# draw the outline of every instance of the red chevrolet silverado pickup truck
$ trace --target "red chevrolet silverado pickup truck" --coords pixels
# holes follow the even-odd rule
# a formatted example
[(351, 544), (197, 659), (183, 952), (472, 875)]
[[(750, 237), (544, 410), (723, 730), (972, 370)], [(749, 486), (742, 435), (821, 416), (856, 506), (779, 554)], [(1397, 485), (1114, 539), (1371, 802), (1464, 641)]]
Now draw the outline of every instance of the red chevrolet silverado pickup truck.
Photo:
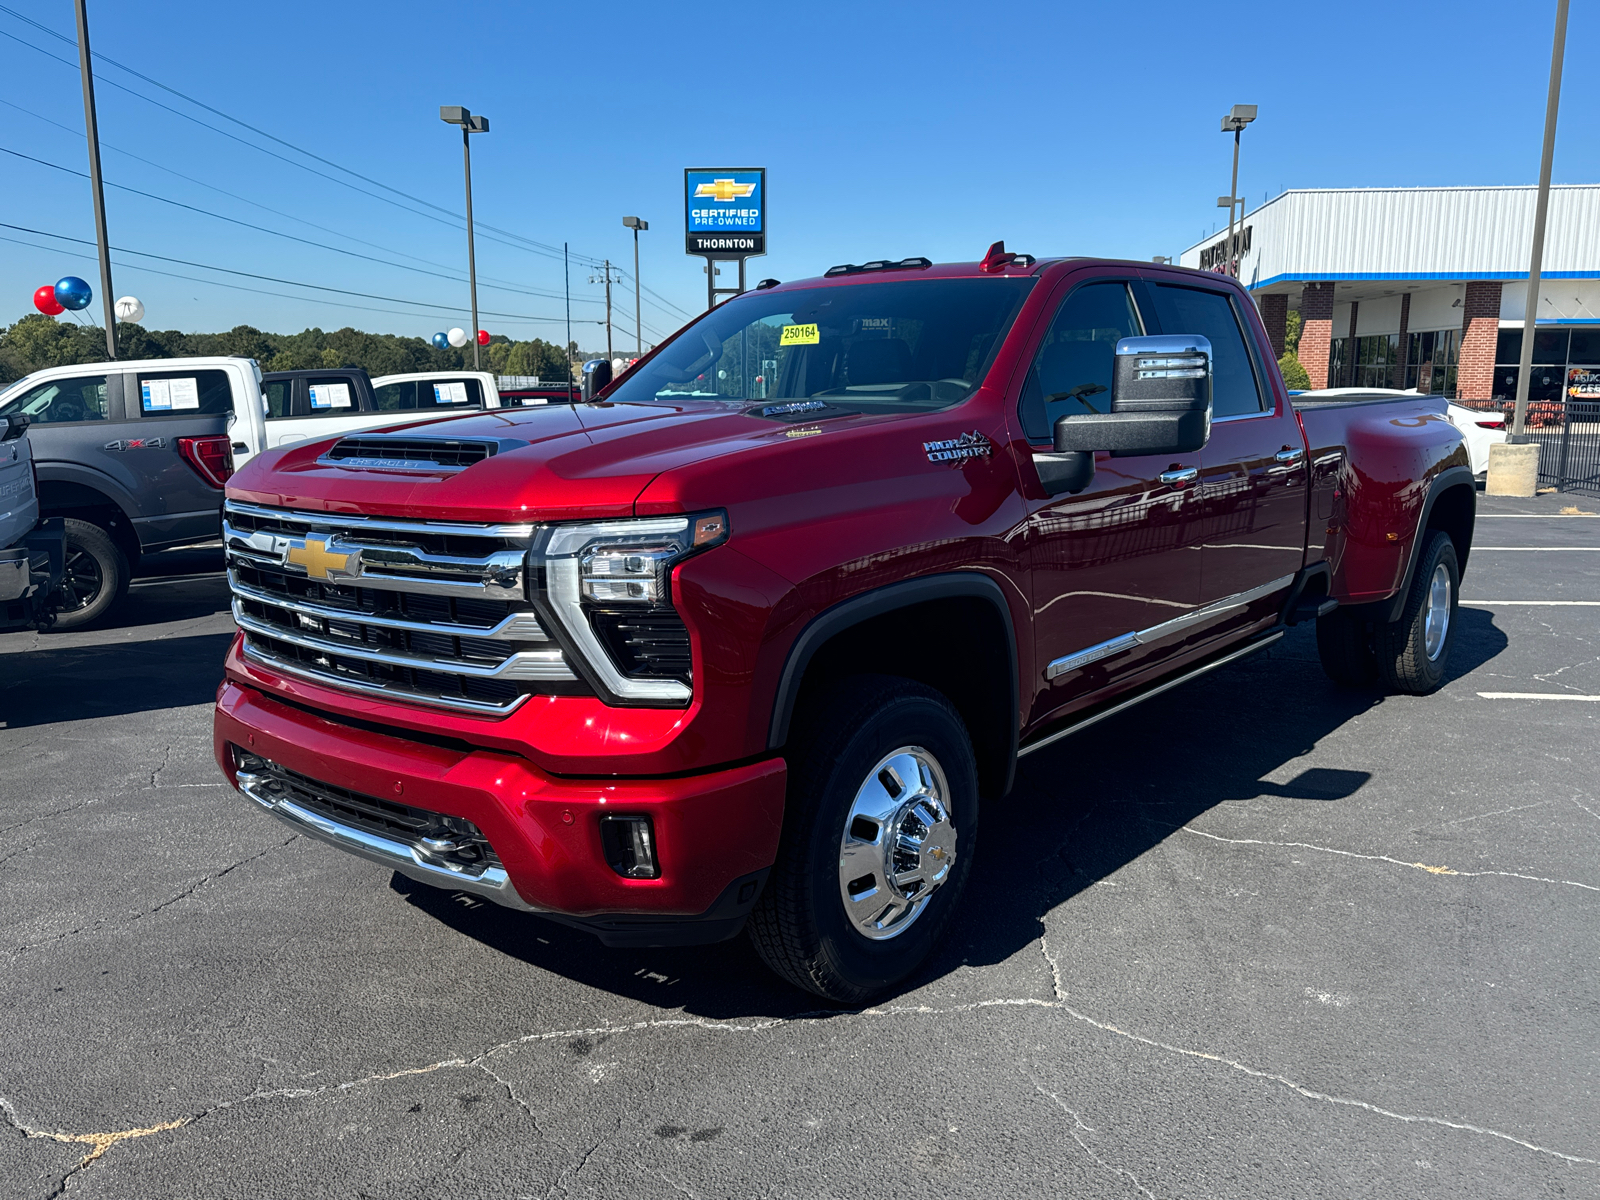
[(860, 1002), (908, 976), (948, 931), (977, 849), (981, 808), (1008, 793), (1017, 759), (1159, 692), (1270, 645), (1292, 624), (1314, 619), (1322, 662), (1336, 680), (1426, 693), (1442, 682), (1475, 513), (1468, 452), (1437, 397), (1292, 403), (1249, 295), (1230, 279), (1153, 264), (1009, 255), (998, 243), (980, 263), (866, 262), (795, 283), (767, 281), (696, 319), (590, 401), (468, 415), (263, 453), (229, 481), (224, 530), (238, 626), (215, 710), (215, 757), (241, 793), (298, 828), (414, 879), (583, 927), (610, 945), (694, 944), (749, 931), (764, 960), (789, 981), (841, 1002)]

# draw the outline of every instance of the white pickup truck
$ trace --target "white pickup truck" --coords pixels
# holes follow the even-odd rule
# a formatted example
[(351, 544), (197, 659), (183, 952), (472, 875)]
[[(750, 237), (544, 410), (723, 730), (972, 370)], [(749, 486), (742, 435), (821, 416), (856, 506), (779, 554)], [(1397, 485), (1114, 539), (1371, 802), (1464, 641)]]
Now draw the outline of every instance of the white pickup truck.
[(133, 566), (142, 553), (219, 537), (223, 486), (233, 470), (264, 450), (303, 441), (410, 422), (429, 415), (501, 407), (493, 376), (483, 372), (424, 372), (368, 379), (365, 372), (348, 368), (263, 374), (255, 360), (237, 357), (197, 357), (52, 367), (34, 373), (0, 391), (0, 423), (11, 413), (28, 417), (43, 517), (64, 517), (67, 543), (65, 575), (55, 597), (56, 629), (74, 629), (102, 617), (126, 591)]

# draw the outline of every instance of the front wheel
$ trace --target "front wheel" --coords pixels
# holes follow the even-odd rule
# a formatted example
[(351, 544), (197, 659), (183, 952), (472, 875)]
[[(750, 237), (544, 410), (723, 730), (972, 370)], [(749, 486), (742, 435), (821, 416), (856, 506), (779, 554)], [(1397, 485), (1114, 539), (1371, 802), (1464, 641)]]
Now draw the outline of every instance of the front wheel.
[(919, 683), (892, 677), (860, 677), (846, 681), (819, 699), (793, 741), (784, 834), (776, 865), (748, 926), (755, 946), (770, 968), (798, 986), (840, 1003), (862, 1003), (905, 978), (925, 960), (948, 928), (972, 862), (978, 819), (977, 764), (965, 726), (944, 695)]

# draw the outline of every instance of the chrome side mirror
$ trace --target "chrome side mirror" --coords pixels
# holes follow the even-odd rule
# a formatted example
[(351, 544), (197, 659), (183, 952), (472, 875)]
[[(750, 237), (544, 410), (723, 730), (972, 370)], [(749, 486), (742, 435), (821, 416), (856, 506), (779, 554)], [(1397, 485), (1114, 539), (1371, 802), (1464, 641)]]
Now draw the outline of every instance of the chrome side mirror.
[(1052, 495), (1082, 491), (1093, 480), (1095, 451), (1109, 451), (1115, 456), (1182, 454), (1199, 450), (1208, 441), (1212, 404), (1212, 347), (1207, 339), (1196, 334), (1122, 338), (1116, 345), (1111, 408), (1109, 413), (1065, 414), (1054, 424), (1054, 454), (1033, 456), (1045, 490)]

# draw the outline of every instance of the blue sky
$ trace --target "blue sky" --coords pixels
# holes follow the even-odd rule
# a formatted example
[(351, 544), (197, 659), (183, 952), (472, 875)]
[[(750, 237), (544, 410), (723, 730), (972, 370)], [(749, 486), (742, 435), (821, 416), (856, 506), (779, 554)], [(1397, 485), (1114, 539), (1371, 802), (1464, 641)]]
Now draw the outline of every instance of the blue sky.
[[(1172, 255), (1214, 227), (1228, 183), (1230, 143), (1217, 121), (1233, 102), (1256, 102), (1262, 115), (1246, 134), (1239, 189), (1254, 206), (1288, 187), (1531, 183), (1536, 181), (1554, 0), (1322, 4), (828, 3), (695, 7), (678, 5), (355, 2), (113, 4), (89, 0), (94, 49), (168, 87), (437, 209), (424, 207), (262, 137), (105, 63), (96, 66), (106, 180), (339, 250), (318, 248), (110, 187), (107, 198), (112, 245), (290, 281), (288, 285), (126, 256), (114, 289), (145, 301), (147, 327), (215, 331), (241, 323), (286, 333), (312, 325), (422, 335), (467, 322), (459, 133), (438, 121), (437, 106), (458, 103), (489, 116), (493, 130), (472, 143), (477, 220), (548, 247), (571, 243), (574, 336), (586, 350), (604, 345), (602, 290), (589, 261), (608, 256), (632, 272), (632, 241), (619, 219), (635, 212), (651, 222), (642, 249), (647, 344), (704, 306), (704, 273), (683, 251), (682, 168), (758, 164), (768, 167), (770, 254), (750, 262), (751, 279), (811, 276), (838, 262), (921, 254), (937, 260), (972, 259), (1000, 237), (1013, 249), (1042, 254)], [(88, 181), (14, 155), (87, 170), (74, 48), (0, 9), (1, 223), (93, 241)], [(484, 328), (516, 337), (562, 338), (561, 260), (479, 227), (478, 275)], [(1571, 18), (1556, 182), (1595, 182), (1600, 101), (1585, 72), (1600, 34), (1600, 8), (1577, 4)], [(0, 323), (30, 312), (32, 289), (70, 272), (97, 281), (91, 248), (0, 228), (0, 303)], [(56, 32), (73, 34), (71, 0), (0, 1)], [(631, 280), (617, 289), (617, 349), (633, 342)], [(177, 115), (182, 112), (323, 173), (322, 178)], [(305, 283), (384, 298), (341, 297)]]

